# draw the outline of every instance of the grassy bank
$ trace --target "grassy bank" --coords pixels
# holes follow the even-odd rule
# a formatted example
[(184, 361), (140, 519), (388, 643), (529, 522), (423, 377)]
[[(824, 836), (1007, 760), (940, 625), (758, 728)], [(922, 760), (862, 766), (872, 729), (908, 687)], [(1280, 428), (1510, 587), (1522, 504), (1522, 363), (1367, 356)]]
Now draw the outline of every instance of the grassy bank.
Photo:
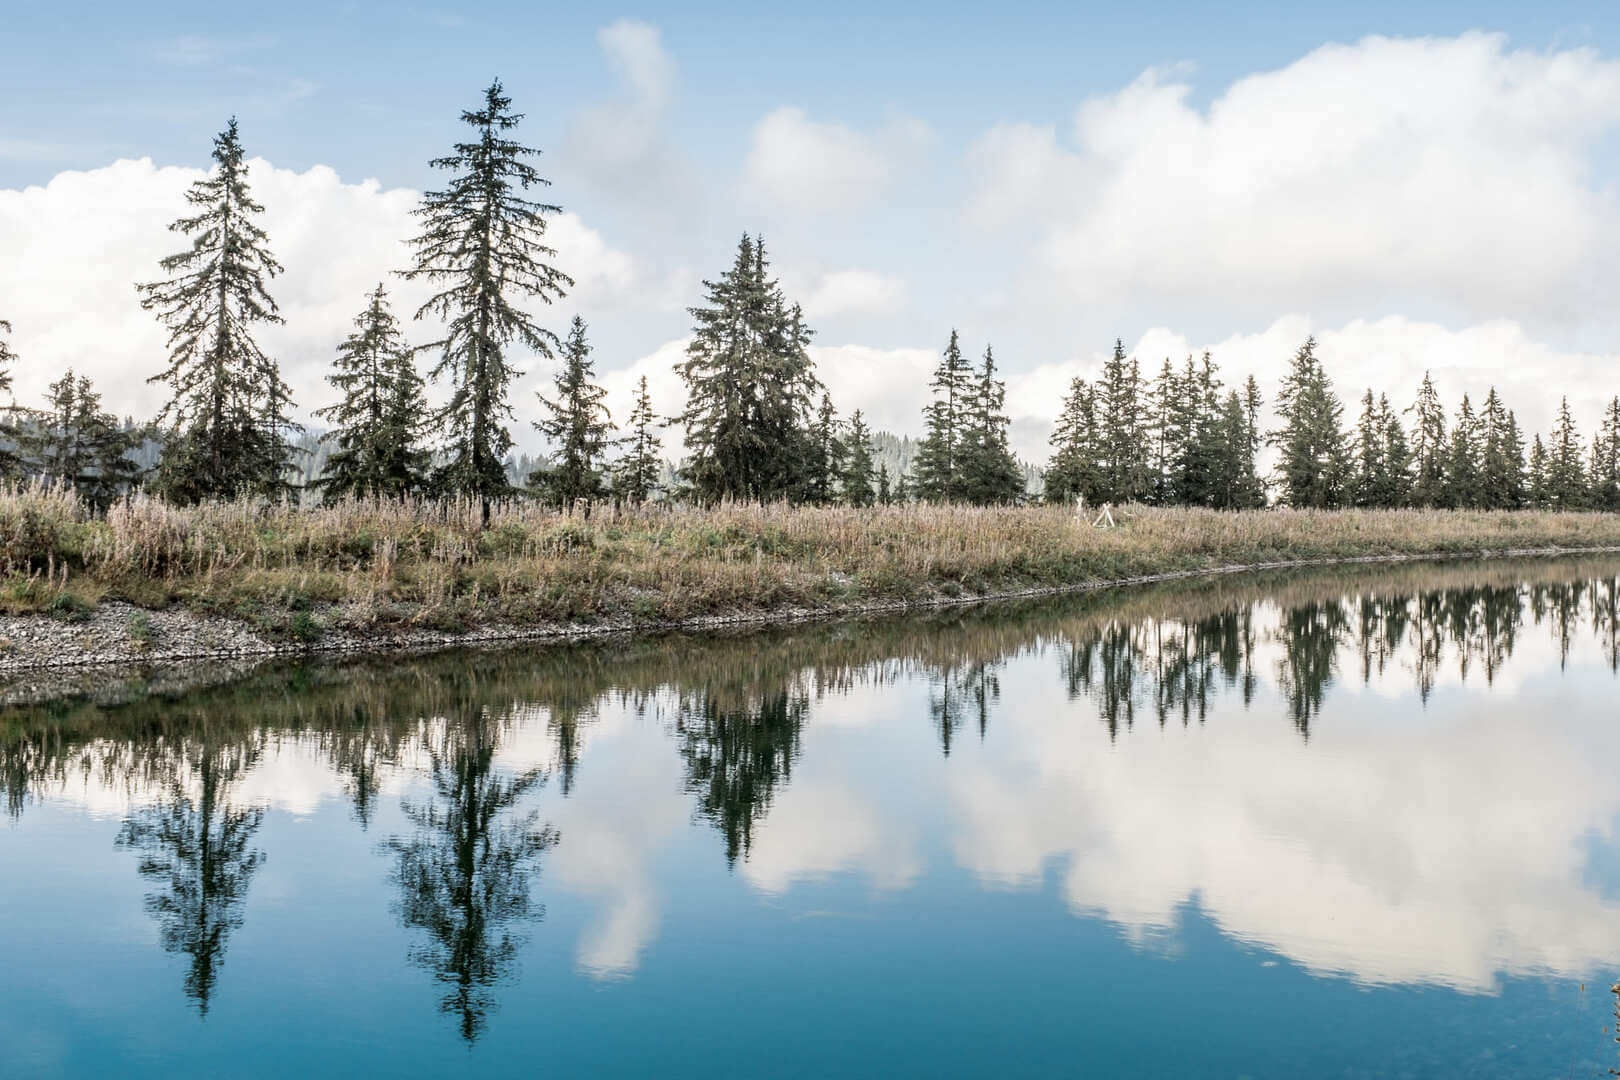
[(983, 509), (927, 506), (864, 509), (727, 506), (711, 510), (599, 507), (588, 519), (521, 502), (497, 509), (490, 529), (479, 530), (475, 506), (429, 502), (352, 502), (316, 510), (235, 502), (180, 509), (141, 496), (98, 518), (69, 492), (33, 488), (0, 494), (0, 612), (49, 612), (69, 620), (112, 598), (155, 610), (175, 606), (238, 617), (275, 634), (314, 640), (328, 627), (464, 629), (495, 624), (657, 622), (788, 609), (832, 609), (1068, 586), (1229, 565), (1388, 555), (1451, 555), (1485, 551), (1620, 546), (1620, 516), (1539, 512), (1265, 511), (1235, 514), (1179, 509), (1126, 508), (1118, 530), (1090, 530), (1062, 508)]

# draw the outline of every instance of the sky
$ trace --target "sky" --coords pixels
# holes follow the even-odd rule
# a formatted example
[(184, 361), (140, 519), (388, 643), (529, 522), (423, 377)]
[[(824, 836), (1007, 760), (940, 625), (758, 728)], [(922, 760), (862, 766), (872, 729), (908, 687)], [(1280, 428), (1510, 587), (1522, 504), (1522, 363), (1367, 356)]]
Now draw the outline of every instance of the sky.
[[(634, 379), (645, 373), (661, 410), (678, 411), (683, 393), (674, 372), (704, 280), (725, 270), (741, 232), (762, 232), (784, 285), (815, 327), (817, 365), (842, 413), (861, 408), (878, 429), (917, 432), (927, 374), (954, 327), (975, 356), (990, 343), (1006, 376), (1016, 449), (1038, 461), (1068, 380), (1093, 373), (1117, 336), (1148, 370), (1208, 348), (1231, 382), (1255, 373), (1269, 392), (1294, 349), (1310, 334), (1350, 408), (1369, 385), (1404, 407), (1427, 369), (1450, 403), (1497, 385), (1528, 426), (1545, 430), (1564, 392), (1586, 434), (1620, 385), (1620, 319), (1612, 302), (1619, 249), (1620, 18), (1596, 3), (1128, 4), (901, 5), (822, 3), (784, 15), (760, 5), (387, 5), (289, 2), (270, 5), (5, 4), (0, 40), (0, 318), (12, 322), (17, 400), (31, 405), (67, 366), (92, 375), (115, 411), (147, 416), (161, 406), (164, 336), (133, 290), (181, 240), (167, 230), (227, 118), (237, 116), (275, 255), (287, 270), (271, 286), (287, 323), (263, 332), (305, 412), (332, 400), (322, 376), (369, 289), (385, 280), (407, 316), (420, 290), (400, 280), (418, 192), (442, 179), (427, 164), (460, 136), (458, 116), (495, 76), (506, 85), (558, 205), (550, 235), (576, 288), (542, 318), (560, 332), (576, 312), (586, 318), (611, 407), (624, 417)], [(534, 451), (532, 392), (550, 382), (550, 363), (528, 357), (514, 395), (520, 445)]]

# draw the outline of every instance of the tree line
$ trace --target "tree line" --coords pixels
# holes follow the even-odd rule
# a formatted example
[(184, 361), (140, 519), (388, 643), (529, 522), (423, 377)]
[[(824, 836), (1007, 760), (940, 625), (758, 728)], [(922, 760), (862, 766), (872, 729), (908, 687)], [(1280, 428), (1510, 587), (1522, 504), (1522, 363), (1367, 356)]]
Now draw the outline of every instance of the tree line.
[[(492, 501), (528, 494), (568, 507), (600, 500), (777, 501), (861, 506), (915, 500), (1001, 506), (1031, 499), (1025, 468), (1011, 451), (1004, 393), (991, 346), (974, 366), (953, 329), (929, 384), (922, 436), (908, 471), (891, 476), (860, 410), (841, 420), (808, 352), (814, 332), (773, 275), (762, 236), (743, 235), (730, 268), (704, 285), (685, 358), (676, 366), (688, 393), (681, 413), (658, 417), (643, 377), (622, 428), (604, 405), (585, 322), (575, 315), (564, 338), (539, 323), (528, 307), (562, 301), (573, 283), (546, 242), (547, 218), (561, 209), (537, 197), (549, 186), (514, 133), (522, 120), (497, 79), (461, 118), (471, 134), (429, 163), (449, 179), (420, 197), (410, 265), (392, 273), (433, 289), (411, 320), (433, 319), (441, 336), (412, 346), (382, 282), (369, 293), (326, 378), (338, 399), (312, 411), (329, 425), (325, 466), (310, 486), (323, 497), (449, 495), (481, 501), (486, 522)], [(1466, 396), (1450, 422), (1427, 375), (1412, 406), (1400, 413), (1369, 389), (1351, 426), (1310, 339), (1297, 351), (1273, 407), (1278, 426), (1264, 431), (1256, 379), (1227, 387), (1211, 355), (1164, 366), (1151, 380), (1118, 341), (1096, 380), (1073, 379), (1051, 437), (1042, 493), (1046, 501), (1131, 502), (1244, 510), (1276, 501), (1300, 507), (1620, 508), (1620, 396), (1611, 402), (1591, 446), (1583, 445), (1564, 401), (1551, 436), (1530, 443), (1493, 388), (1477, 411)], [(235, 119), (214, 139), (212, 170), (185, 193), (191, 211), (169, 227), (188, 242), (160, 263), (163, 279), (137, 286), (143, 304), (168, 331), (166, 367), (150, 377), (170, 394), (151, 426), (122, 425), (104, 409), (88, 379), (66, 372), (42, 409), (12, 409), (0, 419), (0, 476), (41, 475), (70, 482), (102, 505), (138, 483), (174, 502), (295, 493), (301, 429), (278, 363), (257, 344), (255, 329), (283, 321), (269, 288), (280, 272), (251, 191)], [(516, 349), (559, 365), (551, 393), (536, 394), (534, 427), (547, 440), (551, 458), (514, 485), (509, 469)], [(673, 422), (684, 428), (686, 454), (678, 469), (666, 471), (660, 431)], [(0, 320), (0, 391), (17, 359)], [(161, 446), (154, 468), (137, 466), (135, 449), (151, 437)], [(1262, 477), (1259, 461), (1267, 446), (1276, 452), (1274, 476)], [(429, 406), (429, 380), (447, 387), (445, 405)]]

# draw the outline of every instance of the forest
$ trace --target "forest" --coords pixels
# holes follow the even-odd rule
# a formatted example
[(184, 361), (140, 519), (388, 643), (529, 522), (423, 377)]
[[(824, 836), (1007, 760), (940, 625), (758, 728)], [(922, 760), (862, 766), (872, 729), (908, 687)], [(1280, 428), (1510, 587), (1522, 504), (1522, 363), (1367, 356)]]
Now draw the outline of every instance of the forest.
[[(68, 484), (98, 512), (136, 491), (177, 506), (243, 498), (332, 503), (351, 498), (448, 498), (474, 501), (486, 526), (498, 502), (529, 498), (566, 511), (599, 503), (712, 506), (727, 501), (800, 505), (1102, 503), (1237, 510), (1266, 507), (1620, 511), (1620, 394), (1611, 399), (1588, 443), (1563, 400), (1551, 433), (1527, 433), (1494, 387), (1476, 405), (1466, 394), (1450, 413), (1426, 374), (1406, 407), (1369, 387), (1349, 415), (1311, 339), (1301, 344), (1269, 409), (1253, 376), (1228, 384), (1209, 353), (1146, 374), (1120, 341), (1094, 380), (1075, 377), (1060, 407), (1045, 464), (1028, 466), (1010, 450), (1004, 386), (989, 344), (976, 363), (952, 329), (919, 407), (922, 433), (915, 443), (870, 428), (860, 410), (841, 416), (808, 351), (815, 332), (774, 275), (763, 237), (742, 235), (732, 264), (705, 285), (679, 372), (688, 396), (679, 414), (658, 416), (642, 379), (631, 413), (616, 423), (604, 406), (587, 325), (577, 314), (559, 333), (537, 314), (565, 299), (573, 282), (547, 242), (547, 184), (516, 132), (523, 118), (496, 80), (477, 107), (462, 113), (467, 138), (430, 162), (447, 180), (421, 196), (408, 267), (378, 266), (379, 285), (363, 298), (350, 336), (333, 344), (329, 401), (308, 404), (325, 429), (306, 435), (276, 359), (259, 347), (254, 330), (282, 320), (271, 290), (281, 272), (249, 185), (243, 141), (234, 118), (213, 141), (213, 169), (185, 194), (190, 210), (170, 227), (188, 242), (160, 262), (158, 279), (137, 285), (142, 304), (168, 332), (168, 356), (149, 377), (169, 394), (160, 414), (142, 423), (113, 416), (88, 378), (69, 370), (51, 385), (46, 401), (0, 412), (0, 480)], [(519, 359), (556, 366), (554, 387), (527, 404), (511, 400)], [(407, 321), (391, 307), (388, 278), (426, 283), (432, 292)], [(539, 461), (513, 456), (520, 409), (548, 447)], [(24, 358), (6, 344), (12, 325), (0, 320), (0, 390)], [(668, 424), (684, 430), (683, 453), (663, 445)], [(443, 405), (430, 405), (428, 384), (443, 388)]]

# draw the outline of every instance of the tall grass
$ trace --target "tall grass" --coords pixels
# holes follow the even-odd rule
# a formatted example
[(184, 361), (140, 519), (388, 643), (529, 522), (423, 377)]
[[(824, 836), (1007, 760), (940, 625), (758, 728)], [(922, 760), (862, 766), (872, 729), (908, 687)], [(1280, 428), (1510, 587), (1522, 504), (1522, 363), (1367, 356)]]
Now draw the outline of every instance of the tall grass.
[(20, 611), (50, 608), (67, 592), (88, 606), (110, 596), (153, 608), (175, 603), (262, 619), (267, 613), (319, 611), (324, 621), (356, 627), (422, 624), (452, 628), (488, 622), (664, 620), (792, 607), (822, 608), (1056, 587), (1236, 564), (1364, 556), (1450, 554), (1532, 548), (1620, 546), (1620, 516), (1550, 512), (1316, 511), (1270, 510), (1237, 514), (1191, 509), (1123, 508), (1117, 530), (1094, 530), (1064, 507), (982, 508), (922, 505), (862, 509), (730, 504), (709, 508), (595, 506), (587, 516), (519, 500), (496, 507), (489, 529), (479, 528), (479, 506), (466, 501), (356, 499), (316, 508), (244, 500), (178, 508), (139, 493), (100, 516), (69, 490), (37, 484), (0, 491), (0, 610)]

